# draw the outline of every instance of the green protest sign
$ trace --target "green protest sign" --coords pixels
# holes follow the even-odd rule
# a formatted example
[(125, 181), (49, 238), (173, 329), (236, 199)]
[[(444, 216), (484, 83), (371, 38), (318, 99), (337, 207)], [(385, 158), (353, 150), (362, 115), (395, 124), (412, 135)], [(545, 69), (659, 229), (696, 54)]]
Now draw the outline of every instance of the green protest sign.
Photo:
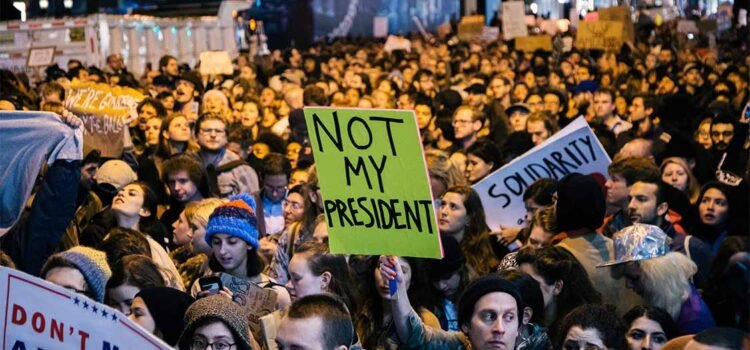
[(303, 109), (316, 164), (323, 200), (323, 206), (329, 230), (329, 244), (332, 252), (341, 254), (388, 255), (434, 258), (442, 258), (439, 235), (421, 142), (413, 111), (393, 110), (329, 108), (310, 107)]

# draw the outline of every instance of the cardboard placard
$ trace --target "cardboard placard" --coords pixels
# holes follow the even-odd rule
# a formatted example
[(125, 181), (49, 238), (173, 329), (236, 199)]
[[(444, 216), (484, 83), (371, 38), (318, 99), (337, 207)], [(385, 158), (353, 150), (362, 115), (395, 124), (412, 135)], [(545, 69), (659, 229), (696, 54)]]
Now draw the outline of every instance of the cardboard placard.
[(536, 36), (529, 36), (519, 37), (515, 38), (515, 46), (516, 50), (527, 52), (532, 52), (540, 49), (548, 51), (552, 51), (552, 43), (550, 35), (538, 35)]
[(525, 3), (522, 1), (509, 1), (507, 2), (502, 2), (502, 22), (503, 36), (504, 40), (510, 40), (516, 37), (525, 36), (529, 35), (525, 19)]
[(305, 107), (304, 113), (319, 176), (325, 214), (329, 232), (329, 244), (332, 254), (391, 255), (430, 258), (441, 258), (442, 254), (435, 212), (423, 150), (414, 112), (410, 110), (393, 110)]
[(273, 313), (276, 309), (277, 294), (273, 289), (261, 287), (244, 279), (225, 273), (220, 273), (219, 275), (224, 287), (228, 288), (233, 294), (233, 301), (243, 307), (248, 317), (250, 329), (255, 339), (262, 339), (262, 331), (260, 323), (260, 318), (266, 315)]
[(575, 43), (575, 47), (582, 49), (599, 49), (607, 51), (619, 51), (623, 43), (623, 26), (621, 22), (611, 21), (604, 21), (600, 20), (595, 22), (580, 22)]
[(526, 224), (524, 219), (526, 211), (523, 199), (524, 192), (533, 182), (541, 178), (553, 178), (558, 180), (567, 175), (574, 172), (585, 174), (598, 173), (606, 177), (610, 159), (582, 116), (575, 120), (543, 143), (538, 145), (491, 174), (473, 186), (479, 195), (483, 205), (488, 226), (493, 230), (498, 229), (501, 225), (507, 227), (521, 227)]
[(384, 45), (384, 50), (389, 53), (396, 50), (403, 50), (407, 52), (411, 52), (411, 46), (412, 44), (410, 40), (399, 36), (389, 35)]
[(635, 40), (635, 33), (634, 26), (630, 10), (630, 8), (626, 6), (615, 6), (617, 7), (603, 8), (598, 9), (599, 16), (599, 20), (608, 21), (615, 21), (623, 24), (623, 39), (631, 42)]
[(231, 57), (227, 51), (205, 51), (200, 53), (200, 71), (201, 75), (218, 75), (220, 74), (229, 75), (233, 74), (234, 70)]
[(475, 40), (479, 39), (482, 33), (482, 31), (485, 25), (485, 17), (481, 15), (476, 16), (466, 16), (462, 17), (458, 25), (458, 31), (457, 35), (459, 39), (468, 41)]
[(84, 124), (84, 155), (94, 149), (98, 149), (105, 158), (120, 158), (123, 150), (123, 134), (128, 125), (126, 124), (132, 113), (144, 96), (134, 89), (104, 84), (73, 82), (65, 100), (65, 107), (80, 118)]
[(54, 60), (55, 52), (56, 47), (46, 47), (30, 48), (28, 54), (26, 67), (38, 67), (47, 66), (52, 64)]
[(4, 310), (0, 319), (0, 345), (4, 349), (113, 349), (164, 350), (173, 348), (151, 334), (119, 312), (77, 293), (16, 270), (0, 266), (0, 307)]

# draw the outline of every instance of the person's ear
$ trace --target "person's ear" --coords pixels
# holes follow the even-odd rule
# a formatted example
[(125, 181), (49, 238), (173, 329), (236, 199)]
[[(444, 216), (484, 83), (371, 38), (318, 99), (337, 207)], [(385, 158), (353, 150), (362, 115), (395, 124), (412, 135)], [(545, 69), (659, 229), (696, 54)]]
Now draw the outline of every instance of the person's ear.
[(144, 217), (150, 217), (151, 215), (151, 213), (149, 209), (145, 208), (141, 208), (139, 211), (139, 216)]
[(335, 350), (348, 350), (348, 347), (343, 345), (341, 345), (337, 347), (336, 346)]
[(167, 130), (166, 130), (162, 132), (162, 136), (165, 140), (169, 140), (169, 134)]
[(321, 290), (328, 290), (328, 288), (331, 282), (332, 276), (330, 272), (326, 271), (321, 275)]
[(530, 307), (524, 307), (523, 312), (522, 319), (522, 323), (524, 324), (528, 324), (530, 321), (533, 315), (533, 309)]
[(470, 329), (471, 328), (467, 325), (469, 324), (462, 324), (461, 327), (462, 332), (468, 334), (468, 333)]
[(483, 124), (481, 120), (478, 119), (474, 121), (473, 120), (472, 125), (474, 130), (477, 131), (481, 130)]
[(668, 212), (669, 206), (668, 202), (663, 202), (659, 204), (656, 209), (657, 214), (659, 217), (663, 217)]
[(556, 296), (560, 294), (564, 286), (564, 282), (561, 280), (557, 281), (555, 281), (553, 287), (553, 295)]

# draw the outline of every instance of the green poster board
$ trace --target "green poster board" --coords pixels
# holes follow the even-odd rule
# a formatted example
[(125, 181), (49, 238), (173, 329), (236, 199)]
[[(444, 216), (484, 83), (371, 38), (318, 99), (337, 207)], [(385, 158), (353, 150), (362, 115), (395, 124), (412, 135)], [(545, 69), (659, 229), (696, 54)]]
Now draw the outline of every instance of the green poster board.
[(329, 230), (329, 243), (331, 251), (338, 254), (389, 255), (432, 258), (442, 258), (442, 253), (436, 219), (421, 142), (413, 111), (397, 110), (308, 107), (304, 109), (305, 118), (314, 155), (322, 194), (324, 201), (323, 205)]

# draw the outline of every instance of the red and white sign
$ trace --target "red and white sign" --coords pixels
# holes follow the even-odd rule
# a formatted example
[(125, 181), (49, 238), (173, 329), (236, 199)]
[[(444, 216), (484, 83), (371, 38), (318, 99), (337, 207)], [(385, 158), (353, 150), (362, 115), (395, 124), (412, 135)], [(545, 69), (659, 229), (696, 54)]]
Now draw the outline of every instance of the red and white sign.
[(144, 330), (117, 311), (81, 295), (19, 271), (0, 266), (0, 306), (1, 317), (0, 322), (0, 346), (2, 350), (39, 349), (62, 349), (99, 350), (110, 349), (166, 350), (172, 348)]

